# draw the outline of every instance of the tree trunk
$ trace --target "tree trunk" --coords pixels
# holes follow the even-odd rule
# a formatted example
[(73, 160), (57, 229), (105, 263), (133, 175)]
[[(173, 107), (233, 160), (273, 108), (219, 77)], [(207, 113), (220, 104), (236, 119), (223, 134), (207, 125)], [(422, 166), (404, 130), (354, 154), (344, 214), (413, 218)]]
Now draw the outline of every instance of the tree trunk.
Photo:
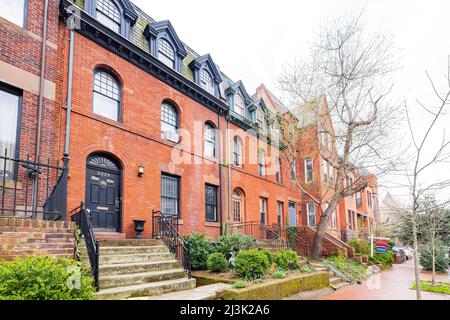
[(339, 195), (335, 195), (330, 202), (328, 207), (321, 217), (319, 223), (317, 227), (312, 246), (311, 255), (314, 260), (320, 260), (322, 256), (322, 242), (325, 235), (326, 230), (328, 226), (332, 212), (334, 212), (338, 203), (340, 199)]
[(418, 252), (418, 242), (417, 235), (416, 216), (415, 209), (412, 210), (414, 211), (412, 220), (413, 226), (412, 225), (413, 233), (413, 242), (414, 256), (413, 254), (414, 262), (415, 275), (416, 289), (416, 296), (417, 300), (421, 300), (421, 296), (420, 277), (419, 271)]
[(432, 286), (434, 287), (436, 285), (436, 281), (435, 276), (436, 278), (435, 271), (435, 247), (434, 238), (432, 238)]

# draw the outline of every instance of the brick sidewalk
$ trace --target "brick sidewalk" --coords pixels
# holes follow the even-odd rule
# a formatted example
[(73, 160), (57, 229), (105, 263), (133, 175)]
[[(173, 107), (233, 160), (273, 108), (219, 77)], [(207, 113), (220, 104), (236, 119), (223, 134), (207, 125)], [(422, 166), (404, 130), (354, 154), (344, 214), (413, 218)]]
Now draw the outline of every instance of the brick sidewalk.
[[(360, 285), (357, 284), (349, 286), (340, 290), (321, 297), (320, 300), (416, 300), (416, 291), (409, 289), (414, 278), (414, 269), (411, 261), (400, 265), (394, 265), (393, 268), (371, 277)], [(427, 292), (422, 292), (422, 300), (450, 300), (450, 296)], [(449, 282), (448, 276), (444, 274), (438, 274), (436, 279)], [(431, 280), (431, 273), (421, 273), (421, 279)]]

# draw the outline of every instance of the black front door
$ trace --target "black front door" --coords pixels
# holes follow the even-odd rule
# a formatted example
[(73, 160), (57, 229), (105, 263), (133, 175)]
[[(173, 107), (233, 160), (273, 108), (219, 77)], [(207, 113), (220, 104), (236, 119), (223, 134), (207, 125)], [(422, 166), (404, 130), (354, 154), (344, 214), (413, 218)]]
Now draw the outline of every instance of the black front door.
[[(120, 171), (113, 170), (118, 167), (109, 161), (98, 161), (98, 155), (95, 161), (93, 157), (89, 159), (86, 171), (86, 208), (90, 210), (91, 214), (92, 227), (104, 231), (119, 231), (121, 211), (120, 190), (121, 179), (120, 178)], [(105, 164), (110, 164), (110, 167), (106, 167)]]

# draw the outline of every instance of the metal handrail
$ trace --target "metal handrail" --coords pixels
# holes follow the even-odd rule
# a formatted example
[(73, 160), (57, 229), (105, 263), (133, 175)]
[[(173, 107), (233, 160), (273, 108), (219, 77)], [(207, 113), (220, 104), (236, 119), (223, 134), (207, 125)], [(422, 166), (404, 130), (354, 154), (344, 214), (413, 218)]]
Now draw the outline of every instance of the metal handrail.
[(235, 228), (242, 229), (243, 234), (262, 240), (268, 240), (272, 242), (277, 248), (275, 249), (287, 249), (288, 247), (287, 243), (284, 238), (280, 236), (280, 235), (265, 224), (259, 221), (250, 221), (246, 222), (233, 223), (229, 224), (229, 229)]
[(100, 288), (99, 283), (99, 241), (95, 239), (95, 234), (92, 227), (90, 216), (90, 210), (85, 208), (84, 203), (81, 203), (79, 207), (71, 211), (71, 220), (76, 222), (77, 226), (80, 228), (82, 237), (84, 238), (88, 255), (92, 273), (94, 280), (94, 285), (98, 292)]
[[(295, 231), (279, 224), (275, 224), (276, 228), (279, 230), (280, 234), (285, 234), (285, 235), (286, 240), (289, 246), (290, 242), (290, 238), (293, 238), (295, 242), (294, 249), (300, 254), (306, 256), (309, 254), (309, 246), (307, 241), (299, 236)], [(303, 250), (298, 250), (299, 247), (305, 249)], [(301, 251), (303, 252), (298, 252)]]
[(179, 233), (178, 226), (178, 218), (165, 215), (159, 211), (152, 210), (152, 238), (155, 239), (159, 238), (163, 240), (164, 244), (168, 247), (171, 252), (181, 264), (187, 273), (189, 279), (192, 277), (191, 259), (189, 243), (185, 241), (184, 237)]

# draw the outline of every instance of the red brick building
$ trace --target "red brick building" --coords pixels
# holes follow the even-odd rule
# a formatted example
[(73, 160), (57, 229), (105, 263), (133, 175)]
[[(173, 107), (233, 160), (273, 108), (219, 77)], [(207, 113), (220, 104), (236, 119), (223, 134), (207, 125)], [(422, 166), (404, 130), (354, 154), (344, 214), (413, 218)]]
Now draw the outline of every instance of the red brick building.
[[(0, 61), (0, 89), (16, 97), (22, 113), (7, 123), (18, 121), (17, 140), (12, 137), (13, 127), (0, 132), (9, 138), (5, 144), (14, 140), (17, 158), (26, 158), (26, 154), (34, 153), (36, 163), (44, 157), (54, 162), (68, 154), (68, 167), (61, 172), (69, 173), (57, 182), (67, 181), (67, 211), (74, 210), (82, 201), (91, 212), (93, 225), (99, 237), (135, 237), (133, 220), (146, 220), (144, 237), (151, 237), (152, 211), (161, 211), (167, 215), (178, 217), (181, 233), (205, 232), (210, 236), (217, 236), (226, 230), (235, 230), (240, 224), (254, 222), (270, 226), (277, 224), (287, 226), (316, 225), (333, 186), (334, 175), (319, 156), (318, 149), (323, 142), (316, 126), (303, 130), (298, 151), (300, 156), (292, 165), (283, 154), (276, 135), (281, 133), (285, 139), (299, 133), (289, 125), (296, 117), (262, 85), (253, 96), (248, 93), (242, 81), (232, 81), (219, 67), (209, 53), (198, 54), (180, 39), (170, 21), (155, 21), (128, 0), (103, 0), (49, 1), (44, 82), (39, 83), (44, 12), (41, 0), (20, 1), (9, 21), (0, 17), (1, 48)], [(348, 228), (343, 219), (348, 206), (345, 202), (332, 218), (330, 232), (339, 237), (343, 228)], [(60, 169), (47, 167), (51, 173), (48, 185), (54, 186)], [(12, 170), (7, 180), (10, 185), (24, 180), (26, 173), (14, 179)], [(36, 206), (46, 207), (48, 195), (43, 191)], [(292, 175), (303, 181), (306, 194), (293, 182)], [(333, 140), (325, 143), (331, 153), (336, 153)], [(369, 196), (376, 194), (376, 178)], [(323, 206), (311, 201), (311, 196), (320, 200)], [(38, 151), (35, 143), (39, 134), (40, 147)], [(368, 207), (360, 210), (372, 214)], [(330, 121), (326, 126), (333, 129)], [(281, 112), (282, 120), (276, 118)]]

